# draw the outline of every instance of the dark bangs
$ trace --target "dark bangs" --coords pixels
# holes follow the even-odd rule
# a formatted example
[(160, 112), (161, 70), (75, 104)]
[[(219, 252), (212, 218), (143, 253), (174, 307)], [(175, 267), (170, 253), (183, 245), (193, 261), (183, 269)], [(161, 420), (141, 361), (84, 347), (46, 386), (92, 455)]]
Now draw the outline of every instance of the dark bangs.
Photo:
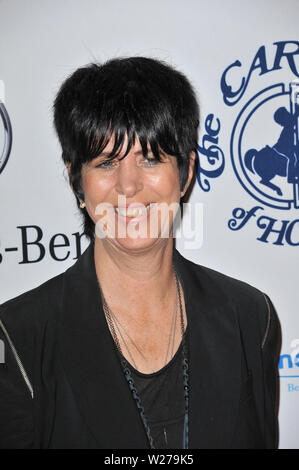
[(199, 119), (198, 105), (192, 87), (184, 75), (163, 62), (143, 57), (131, 57), (133, 58), (114, 59), (102, 65), (92, 64), (79, 69), (64, 82), (56, 98), (54, 105), (54, 124), (61, 143), (63, 160), (70, 165), (70, 180), (77, 197), (84, 200), (80, 182), (82, 165), (100, 155), (112, 138), (114, 145), (108, 158), (117, 158), (121, 151), (124, 159), (138, 138), (144, 157), (148, 157), (148, 151), (152, 152), (154, 158), (161, 161), (161, 151), (177, 158), (181, 190), (187, 181), (190, 153), (197, 148), (197, 131)]

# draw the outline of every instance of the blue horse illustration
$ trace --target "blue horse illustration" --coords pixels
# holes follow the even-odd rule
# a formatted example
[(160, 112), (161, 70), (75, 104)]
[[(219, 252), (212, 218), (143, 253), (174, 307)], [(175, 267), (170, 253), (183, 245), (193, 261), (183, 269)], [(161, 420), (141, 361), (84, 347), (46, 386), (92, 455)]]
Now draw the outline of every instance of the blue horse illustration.
[(274, 112), (274, 121), (283, 127), (277, 143), (271, 147), (267, 145), (260, 150), (251, 149), (246, 152), (244, 160), (247, 168), (253, 173), (255, 173), (261, 177), (260, 183), (270, 188), (281, 196), (282, 192), (280, 188), (271, 181), (276, 175), (286, 177), (287, 175), (289, 183), (299, 184), (299, 150), (298, 137), (296, 133), (299, 111), (299, 106), (293, 115), (284, 107), (280, 107)]

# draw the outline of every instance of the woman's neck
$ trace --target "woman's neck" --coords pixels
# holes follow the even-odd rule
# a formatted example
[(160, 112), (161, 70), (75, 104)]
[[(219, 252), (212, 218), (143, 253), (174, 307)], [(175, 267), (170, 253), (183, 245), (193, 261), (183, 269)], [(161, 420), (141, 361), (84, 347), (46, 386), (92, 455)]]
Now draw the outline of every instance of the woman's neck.
[(134, 367), (141, 372), (148, 373), (159, 370), (172, 358), (181, 343), (182, 331), (180, 318), (181, 310), (178, 301), (178, 289), (182, 300), (182, 313), (185, 327), (187, 323), (187, 318), (182, 288), (176, 284), (173, 266), (173, 239), (165, 239), (164, 243), (149, 250), (138, 253), (126, 252), (110, 245), (105, 245), (101, 240), (95, 241), (95, 263), (98, 279), (111, 315), (113, 316), (116, 330), (120, 329), (121, 335), (117, 334), (118, 341), (123, 355), (129, 363), (133, 360)]
[(173, 266), (173, 239), (171, 238), (162, 240), (154, 246), (149, 249), (134, 252), (130, 250), (126, 250), (110, 242), (97, 238), (95, 241), (95, 249), (94, 254), (96, 271), (98, 279), (106, 298), (106, 301), (110, 304), (123, 309), (130, 308), (131, 313), (136, 312), (139, 316), (143, 314), (151, 315), (155, 316), (155, 311), (161, 311), (161, 305), (169, 303), (169, 298), (173, 297), (175, 290)]

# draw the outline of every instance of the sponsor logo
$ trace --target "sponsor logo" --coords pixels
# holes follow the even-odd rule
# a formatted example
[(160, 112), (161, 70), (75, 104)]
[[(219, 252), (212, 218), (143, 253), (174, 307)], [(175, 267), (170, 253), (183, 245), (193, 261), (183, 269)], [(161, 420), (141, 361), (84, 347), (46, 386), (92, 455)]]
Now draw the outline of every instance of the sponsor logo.
[(10, 155), (12, 144), (12, 129), (10, 119), (7, 110), (5, 106), (4, 89), (4, 82), (0, 80), (0, 174), (2, 173), (6, 165)]
[[(299, 68), (295, 61), (299, 59), (299, 41), (281, 41), (273, 44), (274, 48), (267, 50), (265, 46), (260, 46), (246, 74), (240, 59), (229, 65), (222, 74), (220, 86), (224, 104), (233, 110), (235, 106), (238, 110), (233, 119), (233, 124), (230, 136), (230, 142), (227, 142), (233, 172), (238, 182), (253, 202), (254, 206), (247, 208), (238, 206), (232, 209), (232, 216), (228, 221), (228, 228), (233, 231), (242, 230), (247, 224), (254, 223), (260, 231), (257, 241), (279, 245), (299, 246), (299, 73)], [(198, 167), (197, 182), (204, 191), (210, 191), (210, 179), (221, 175), (225, 166), (225, 154), (218, 143), (221, 126), (220, 119), (209, 113), (205, 122), (205, 133), (202, 143), (198, 148)], [(274, 81), (278, 70), (286, 71), (289, 78), (286, 83)], [(266, 76), (261, 83), (269, 82), (268, 86), (259, 86), (260, 75)], [(254, 87), (257, 91), (248, 93)], [(283, 216), (277, 215), (283, 212)]]
[(43, 229), (37, 225), (23, 225), (17, 227), (19, 236), (19, 241), (16, 246), (1, 246), (0, 257), (0, 264), (7, 260), (7, 257), (13, 256), (12, 253), (16, 253), (17, 255), (18, 264), (24, 264), (26, 265), (41, 262), (49, 258), (55, 261), (62, 262), (70, 259), (77, 260), (81, 254), (88, 245), (88, 241), (83, 233), (76, 232), (72, 234), (56, 233), (50, 236), (45, 236)]
[(280, 355), (279, 362), (278, 366), (280, 379), (287, 379), (285, 383), (287, 392), (299, 392), (299, 384), (298, 380), (299, 376), (299, 339), (292, 339), (290, 346), (290, 352)]

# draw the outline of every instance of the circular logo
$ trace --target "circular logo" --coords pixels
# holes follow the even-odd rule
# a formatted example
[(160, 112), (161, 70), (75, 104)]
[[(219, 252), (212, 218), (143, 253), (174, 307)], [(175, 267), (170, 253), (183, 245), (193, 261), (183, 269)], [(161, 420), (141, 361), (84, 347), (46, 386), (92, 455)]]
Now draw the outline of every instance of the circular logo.
[[(7, 163), (11, 151), (12, 141), (12, 129), (10, 119), (4, 103), (0, 100), (0, 118), (1, 116), (0, 123), (0, 175), (5, 167)], [(2, 127), (1, 125), (2, 122)]]
[(249, 100), (240, 112), (234, 125), (231, 140), (231, 155), (233, 167), (239, 181), (246, 191), (258, 201), (268, 206), (279, 209), (299, 208), (299, 152), (298, 129), (299, 107), (297, 100), (299, 85), (294, 89), (294, 82), (288, 88), (282, 83), (269, 87), (259, 92)]

